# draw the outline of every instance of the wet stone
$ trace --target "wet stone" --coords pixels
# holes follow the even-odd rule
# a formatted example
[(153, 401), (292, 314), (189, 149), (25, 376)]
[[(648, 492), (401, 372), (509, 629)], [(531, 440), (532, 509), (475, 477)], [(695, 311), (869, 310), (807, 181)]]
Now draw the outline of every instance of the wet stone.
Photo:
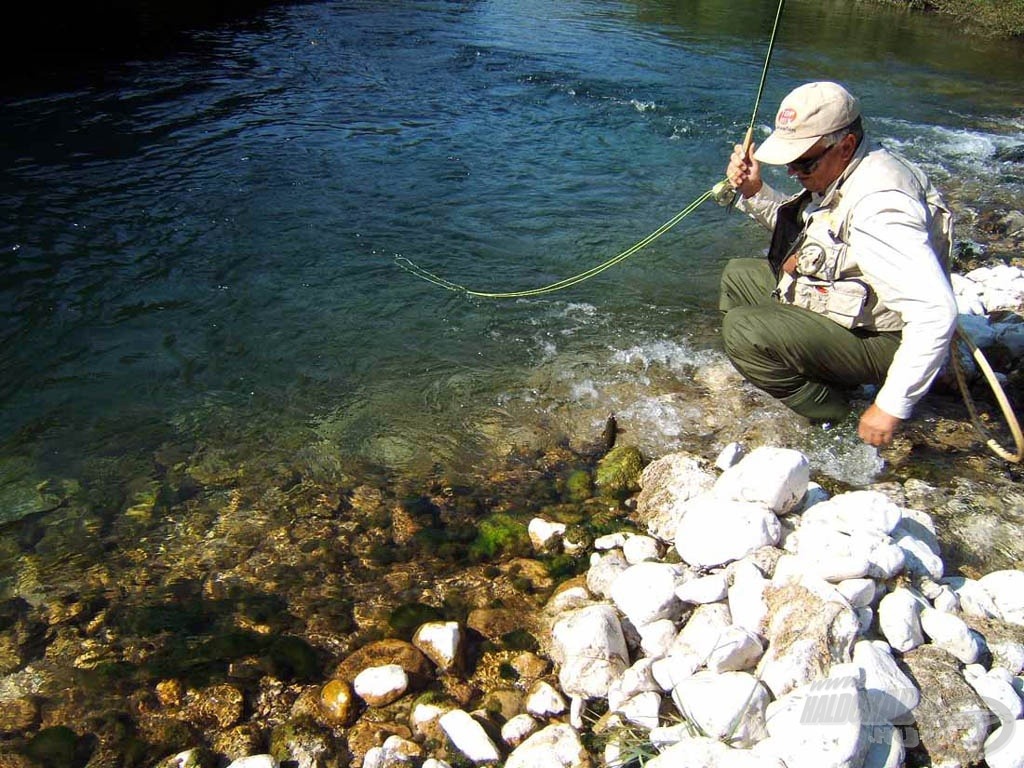
[(27, 697), (8, 700), (0, 700), (0, 734), (12, 734), (30, 730), (37, 723), (39, 716), (39, 704), (34, 699)]
[(335, 679), (330, 681), (321, 688), (319, 694), (319, 709), (324, 712), (328, 721), (343, 724), (347, 723), (356, 710), (356, 706), (351, 685), (343, 679)]
[(389, 664), (396, 664), (404, 669), (410, 680), (410, 685), (414, 687), (420, 686), (433, 677), (433, 667), (425, 655), (411, 643), (399, 640), (384, 640), (371, 643), (355, 651), (342, 661), (334, 670), (333, 677), (352, 682), (358, 674), (367, 668)]
[(209, 742), (214, 752), (225, 757), (229, 760), (236, 760), (262, 752), (263, 748), (263, 738), (258, 728), (251, 724), (247, 723), (213, 735)]
[(244, 705), (244, 696), (238, 688), (227, 684), (219, 684), (192, 693), (182, 713), (186, 719), (198, 725), (212, 726), (223, 730), (237, 724), (242, 717)]

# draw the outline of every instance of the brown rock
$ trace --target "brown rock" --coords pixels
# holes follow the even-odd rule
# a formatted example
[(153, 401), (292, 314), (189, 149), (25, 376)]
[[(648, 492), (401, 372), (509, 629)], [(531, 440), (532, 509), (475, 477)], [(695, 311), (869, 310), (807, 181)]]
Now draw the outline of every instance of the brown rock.
[(410, 688), (420, 688), (433, 677), (433, 666), (424, 654), (409, 642), (393, 639), (388, 639), (371, 643), (352, 653), (339, 664), (334, 671), (333, 677), (351, 683), (359, 673), (368, 668), (390, 664), (397, 664), (404, 669), (410, 680)]
[(26, 756), (11, 752), (0, 752), (0, 768), (39, 768), (39, 764), (33, 761)]
[(481, 608), (472, 611), (467, 618), (467, 626), (492, 641), (500, 642), (502, 637), (512, 631), (522, 629), (524, 623), (522, 613), (507, 609), (495, 609)]
[(524, 692), (514, 689), (499, 689), (491, 691), (485, 695), (481, 703), (482, 709), (497, 716), (499, 722), (505, 722), (524, 711)]
[(404, 739), (412, 739), (412, 730), (406, 725), (389, 721), (376, 721), (364, 718), (359, 721), (349, 729), (346, 735), (349, 749), (358, 764), (371, 748), (382, 745), (387, 738), (392, 735), (397, 735)]
[(17, 698), (19, 699), (0, 700), (0, 734), (14, 734), (29, 730), (37, 723), (39, 716), (39, 704), (30, 697)]
[(337, 724), (347, 724), (356, 710), (356, 701), (350, 683), (342, 679), (337, 678), (330, 681), (321, 688), (319, 694), (319, 702), (321, 711), (325, 713), (328, 721)]
[(158, 682), (155, 687), (157, 697), (163, 707), (177, 707), (181, 706), (185, 692), (184, 687), (179, 679), (169, 679)]
[(962, 676), (958, 660), (947, 652), (933, 645), (923, 645), (903, 655), (902, 666), (921, 692), (920, 702), (913, 712), (918, 738), (932, 765), (965, 766), (978, 764), (984, 757), (983, 747), (988, 733), (991, 717), (983, 701)]
[(188, 721), (198, 725), (211, 726), (220, 729), (227, 729), (237, 724), (241, 719), (244, 707), (244, 696), (240, 690), (228, 684), (219, 684), (189, 694), (189, 700), (182, 713)]
[(531, 652), (523, 652), (516, 656), (511, 662), (512, 668), (517, 672), (520, 677), (520, 682), (527, 686), (547, 675), (551, 668), (550, 661)]
[(446, 694), (453, 699), (457, 703), (459, 707), (465, 707), (480, 694), (480, 688), (476, 685), (464, 679), (453, 676), (443, 676), (440, 681)]
[(251, 724), (247, 723), (214, 735), (211, 739), (211, 746), (214, 751), (226, 757), (230, 762), (248, 756), (262, 753), (265, 747), (263, 738), (258, 729)]

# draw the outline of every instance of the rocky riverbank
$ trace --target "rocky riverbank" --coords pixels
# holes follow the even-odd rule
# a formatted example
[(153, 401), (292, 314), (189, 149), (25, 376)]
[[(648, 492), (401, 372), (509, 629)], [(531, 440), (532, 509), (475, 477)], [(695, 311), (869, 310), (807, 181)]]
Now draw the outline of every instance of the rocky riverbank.
[[(682, 721), (704, 732), (691, 746), (714, 760), (750, 757), (756, 745), (770, 765), (793, 762), (793, 742), (768, 728), (770, 710), (788, 724), (819, 684), (849, 703), (864, 727), (840, 735), (851, 765), (889, 737), (887, 755), (897, 761), (899, 731), (908, 765), (924, 758), (907, 743), (910, 728), (932, 754), (924, 725), (951, 715), (951, 708), (922, 709), (945, 684), (962, 694), (967, 722), (960, 765), (981, 759), (998, 710), (975, 706), (982, 695), (1013, 705), (1004, 685), (1018, 643), (1015, 575), (1024, 557), (1022, 471), (989, 454), (968, 423), (958, 395), (940, 392), (928, 397), (893, 447), (875, 456), (871, 481), (850, 483), (825, 470), (830, 449), (859, 446), (848, 423), (810, 433), (719, 361), (702, 369), (692, 411), (716, 422), (685, 454), (643, 455), (628, 430), (605, 456), (613, 431), (587, 448), (539, 442), (488, 465), (480, 485), (468, 489), (440, 473), (427, 483), (411, 483), (304, 445), (247, 452), (241, 444), (162, 446), (130, 482), (100, 457), (78, 478), (44, 478), (20, 462), (4, 462), (0, 539), (0, 765), (69, 768), (181, 766), (440, 766), (553, 764), (552, 748), (568, 766), (664, 750), (680, 761)], [(992, 361), (1014, 403), (1021, 403), (1021, 262), (1024, 216), (1017, 208), (990, 207), (961, 214), (957, 289), (965, 326)], [(792, 463), (779, 503), (741, 497), (760, 538), (753, 552), (727, 551), (747, 528), (721, 524), (719, 502), (708, 502), (708, 488), (727, 485), (711, 467), (726, 434), (749, 449), (774, 445), (772, 471)], [(770, 660), (783, 656), (796, 605), (829, 622), (798, 682), (792, 672), (768, 674)], [(692, 704), (709, 675), (726, 690), (745, 688), (765, 718), (748, 711), (742, 745), (720, 727), (728, 713)], [(615, 687), (581, 682), (593, 659), (578, 643), (602, 636), (611, 651), (596, 666), (615, 673)], [(879, 711), (862, 705), (885, 694), (913, 712), (914, 723), (866, 722)], [(671, 636), (689, 672), (649, 682)], [(882, 520), (870, 531), (831, 527), (852, 495), (861, 504), (851, 517)], [(635, 613), (661, 582), (669, 609), (656, 618)], [(976, 379), (973, 392), (994, 431), (1001, 422), (985, 383)], [(569, 608), (600, 619), (604, 635), (576, 630)], [(739, 659), (712, 657), (723, 634), (734, 640)], [(919, 703), (867, 683), (887, 675)], [(658, 478), (660, 467), (688, 466), (684, 479)], [(780, 480), (770, 472), (750, 485), (762, 493)], [(677, 534), (711, 514), (714, 526)], [(795, 435), (818, 451), (793, 451)]]

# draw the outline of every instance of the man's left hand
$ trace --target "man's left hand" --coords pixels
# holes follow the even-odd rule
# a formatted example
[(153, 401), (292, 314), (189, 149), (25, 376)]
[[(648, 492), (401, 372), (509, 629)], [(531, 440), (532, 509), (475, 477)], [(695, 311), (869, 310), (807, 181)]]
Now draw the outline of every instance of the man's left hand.
[(885, 446), (891, 443), (895, 432), (902, 420), (898, 417), (892, 416), (873, 403), (862, 415), (859, 423), (858, 434), (864, 442), (877, 447)]

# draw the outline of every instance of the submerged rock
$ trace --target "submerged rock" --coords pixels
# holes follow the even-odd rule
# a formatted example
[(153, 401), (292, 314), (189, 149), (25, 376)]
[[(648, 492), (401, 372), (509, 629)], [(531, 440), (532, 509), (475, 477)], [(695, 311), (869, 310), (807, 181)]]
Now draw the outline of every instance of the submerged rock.
[(644, 466), (642, 454), (637, 447), (628, 445), (618, 445), (602, 458), (598, 464), (595, 475), (594, 486), (601, 495), (613, 498), (624, 498), (639, 489), (640, 476)]

